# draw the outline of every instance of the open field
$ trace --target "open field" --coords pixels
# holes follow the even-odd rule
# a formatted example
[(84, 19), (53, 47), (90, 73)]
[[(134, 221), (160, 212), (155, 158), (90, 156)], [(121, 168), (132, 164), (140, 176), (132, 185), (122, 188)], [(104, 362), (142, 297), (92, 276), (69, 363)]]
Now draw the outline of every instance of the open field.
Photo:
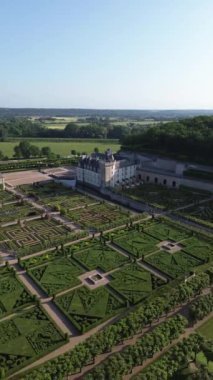
[(21, 307), (26, 306), (30, 303), (32, 303), (34, 299), (17, 279), (12, 269), (10, 270), (6, 267), (0, 267), (0, 317), (2, 317), (6, 314), (12, 313), (13, 312)]
[(65, 343), (65, 340), (61, 332), (60, 333), (39, 306), (35, 306), (9, 319), (0, 323), (0, 367), (4, 368), (5, 376), (10, 374), (47, 353), (55, 349)]
[(203, 335), (205, 339), (212, 340), (213, 342), (213, 318), (210, 319), (201, 326), (200, 326), (198, 330), (197, 330), (199, 334)]
[(164, 282), (147, 271), (138, 265), (136, 264), (130, 264), (115, 272), (111, 274), (112, 279), (110, 282), (110, 286), (113, 288), (124, 297), (132, 304), (136, 304), (149, 296), (154, 289), (164, 284)]
[[(120, 149), (120, 144), (118, 143), (103, 141), (95, 140), (97, 141), (88, 141), (84, 140), (80, 141), (79, 140), (59, 141), (37, 140), (29, 139), (30, 142), (40, 148), (47, 146), (49, 146), (53, 153), (58, 154), (62, 156), (66, 156), (71, 154), (71, 150), (73, 149), (80, 153), (84, 152), (89, 153), (93, 152), (95, 147), (98, 147), (100, 152), (104, 152), (108, 148), (110, 147), (114, 153)], [(20, 140), (15, 141), (0, 142), (0, 149), (4, 155), (9, 157), (13, 157), (14, 152), (13, 150), (15, 146), (19, 144)]]
[(46, 248), (53, 247), (63, 240), (72, 240), (72, 233), (67, 230), (66, 228), (61, 225), (59, 225), (52, 220), (40, 219), (33, 221), (23, 222), (20, 224), (0, 228), (0, 249), (15, 252), (18, 256), (22, 256), (45, 249)]
[(131, 198), (140, 202), (144, 202), (161, 209), (175, 209), (184, 206), (193, 202), (199, 201), (208, 197), (210, 193), (200, 190), (181, 187), (178, 189), (169, 188), (163, 185), (149, 184), (145, 183), (136, 187), (122, 190), (123, 194), (128, 196)]
[(80, 332), (82, 333), (86, 331), (99, 324), (113, 315), (118, 313), (123, 309), (124, 305), (123, 301), (116, 296), (110, 291), (105, 287), (100, 287), (93, 290), (89, 290), (85, 285), (79, 288), (69, 292), (64, 295), (56, 297), (56, 301), (55, 301), (60, 308), (66, 315)]

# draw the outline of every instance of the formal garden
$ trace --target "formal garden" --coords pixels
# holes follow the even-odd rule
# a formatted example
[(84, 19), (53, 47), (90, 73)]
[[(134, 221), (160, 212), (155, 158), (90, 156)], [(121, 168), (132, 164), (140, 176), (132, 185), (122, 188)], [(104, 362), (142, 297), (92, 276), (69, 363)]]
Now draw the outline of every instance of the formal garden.
[(91, 204), (100, 203), (93, 198), (66, 187), (60, 184), (51, 181), (43, 184), (22, 185), (20, 188), (21, 192), (29, 196), (33, 197), (37, 201), (42, 204), (49, 207), (54, 210), (63, 212), (65, 210), (74, 209), (80, 207), (84, 207)]
[(6, 190), (3, 190), (1, 186), (0, 187), (0, 204), (3, 205), (3, 204), (17, 201), (17, 198), (11, 193)]
[(41, 251), (65, 242), (75, 240), (79, 237), (85, 236), (84, 232), (80, 233), (77, 235), (68, 229), (52, 220), (48, 219), (40, 219), (36, 220), (18, 223), (18, 224), (0, 228), (0, 248), (2, 251), (6, 251), (14, 253), (19, 256), (24, 256), (36, 252)]
[(37, 209), (30, 206), (21, 202), (16, 202), (18, 203), (7, 204), (2, 206), (2, 208), (0, 204), (0, 223), (16, 222), (20, 221), (19, 220), (32, 218), (40, 215), (40, 211)]
[(102, 286), (92, 290), (85, 286), (82, 286), (65, 294), (60, 296), (56, 297), (55, 302), (64, 313), (70, 320), (79, 331), (79, 332), (83, 333), (99, 324), (122, 311), (125, 308), (126, 304), (122, 298), (118, 297), (118, 295), (111, 291), (106, 287)]
[(95, 240), (86, 243), (83, 250), (78, 247), (70, 247), (72, 254), (73, 258), (89, 270), (97, 269), (98, 268), (105, 272), (111, 271), (112, 270), (123, 265), (128, 262), (128, 258), (123, 255), (102, 242)]
[(200, 224), (202, 224), (211, 227), (213, 226), (213, 200), (212, 200), (199, 204), (198, 204), (180, 211), (179, 213), (185, 217)]
[[(73, 221), (83, 228), (84, 228), (96, 231), (101, 231), (115, 227), (127, 223), (131, 218), (134, 219), (134, 215), (118, 206), (113, 205), (103, 202), (102, 203), (84, 208), (66, 212), (66, 216)], [(138, 215), (135, 217), (139, 217)]]
[(149, 297), (152, 291), (165, 284), (165, 282), (160, 279), (144, 269), (136, 263), (131, 264), (127, 265), (121, 269), (116, 271), (111, 274), (112, 279), (110, 282), (110, 286), (114, 289), (120, 294), (128, 301), (132, 304), (136, 304), (146, 298)]
[(179, 251), (175, 253), (171, 253), (164, 250), (159, 251), (159, 252), (152, 254), (147, 257), (145, 257), (145, 261), (169, 276), (171, 279), (184, 275), (188, 275), (195, 267), (203, 264), (204, 262), (182, 251)]
[(0, 322), (0, 358), (1, 378), (3, 378), (32, 362), (49, 352), (64, 344), (66, 340), (62, 333), (54, 325), (40, 307), (36, 306), (33, 306), (29, 309), (21, 312), (7, 320)]
[(168, 188), (167, 186), (158, 184), (149, 184), (145, 183), (140, 185), (133, 188), (122, 189), (122, 194), (123, 194), (137, 201), (149, 204), (151, 206), (167, 210), (173, 210), (187, 205), (192, 203), (197, 202), (210, 196), (210, 193), (201, 190), (180, 186), (180, 188)]
[(45, 263), (33, 266), (30, 267), (27, 271), (28, 273), (41, 288), (49, 295), (54, 295), (67, 289), (70, 289), (77, 285), (81, 284), (80, 280), (77, 277), (85, 271), (75, 262), (71, 258), (65, 257), (58, 255), (52, 255), (55, 257), (51, 258), (52, 253), (43, 255), (49, 258)]
[(5, 266), (0, 268), (0, 316), (1, 318), (6, 315), (11, 313), (20, 308), (27, 306), (35, 301), (34, 297), (28, 292), (22, 284), (17, 278), (15, 273), (13, 269), (9, 267)]

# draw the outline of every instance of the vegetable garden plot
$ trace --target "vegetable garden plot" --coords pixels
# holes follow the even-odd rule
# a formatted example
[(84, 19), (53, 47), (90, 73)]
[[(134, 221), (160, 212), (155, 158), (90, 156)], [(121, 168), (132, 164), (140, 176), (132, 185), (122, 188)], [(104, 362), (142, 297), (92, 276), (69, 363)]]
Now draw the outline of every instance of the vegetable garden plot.
[(166, 283), (138, 265), (136, 264), (130, 264), (119, 270), (111, 274), (112, 279), (110, 282), (110, 286), (112, 287), (124, 297), (133, 304), (135, 304), (146, 298), (150, 295), (153, 290), (162, 285)]
[(88, 248), (81, 251), (75, 250), (74, 251), (73, 257), (78, 261), (88, 268), (88, 270), (92, 270), (98, 268), (106, 272), (118, 267), (128, 262), (128, 258), (118, 252), (114, 250), (108, 246), (98, 242), (92, 242)]
[(5, 377), (17, 370), (47, 353), (55, 349), (65, 343), (65, 340), (62, 334), (46, 316), (40, 307), (37, 306), (25, 311), (6, 321), (0, 322), (0, 368), (4, 370)]
[(182, 214), (188, 217), (193, 220), (197, 221), (202, 224), (203, 223), (208, 225), (210, 223), (212, 226), (213, 224), (213, 200), (212, 200), (202, 204), (193, 206), (194, 207), (187, 208), (179, 212)]
[(30, 222), (26, 222), (22, 225), (14, 225), (1, 228), (0, 233), (1, 244), (3, 240), (8, 250), (15, 251), (19, 254), (22, 255), (34, 252), (44, 249), (50, 246), (54, 246), (54, 242), (69, 234), (67, 230), (62, 226), (58, 224), (51, 220), (40, 219)]
[(2, 204), (9, 202), (17, 201), (17, 198), (11, 193), (6, 190), (4, 190), (0, 188), (0, 203), (4, 203)]
[(0, 267), (0, 317), (4, 317), (4, 314), (11, 313), (15, 310), (32, 302), (33, 302), (34, 298), (23, 286), (18, 280), (15, 276), (14, 272), (10, 270), (6, 267)]
[(15, 221), (20, 219), (24, 219), (36, 216), (40, 214), (40, 212), (36, 209), (27, 205), (25, 205), (18, 203), (14, 203), (16, 204), (11, 204), (5, 205), (2, 207), (0, 207), (0, 223), (14, 222)]
[(56, 298), (56, 303), (67, 316), (79, 331), (82, 333), (103, 322), (103, 321), (120, 312), (124, 306), (124, 303), (118, 297), (111, 293), (108, 289), (104, 287), (100, 287), (90, 291), (87, 287), (83, 286), (70, 292)]
[(33, 268), (28, 271), (29, 275), (50, 295), (56, 294), (66, 289), (70, 289), (75, 286), (81, 283), (78, 276), (84, 272), (77, 264), (70, 259), (64, 257), (58, 258), (60, 257), (56, 257), (51, 261), (47, 262), (47, 263)]
[(149, 256), (144, 260), (148, 263), (149, 263), (164, 273), (168, 274), (171, 278), (175, 278), (182, 275), (186, 274), (193, 270), (193, 268), (197, 266), (202, 265), (202, 261), (191, 256), (187, 254), (182, 251), (179, 251), (175, 253), (169, 253), (165, 251), (162, 250)]
[(77, 222), (80, 225), (87, 228), (92, 228), (96, 230), (100, 230), (112, 227), (116, 225), (123, 224), (127, 222), (130, 218), (129, 213), (107, 204), (98, 204), (98, 205), (72, 211), (68, 211), (66, 215), (72, 220)]

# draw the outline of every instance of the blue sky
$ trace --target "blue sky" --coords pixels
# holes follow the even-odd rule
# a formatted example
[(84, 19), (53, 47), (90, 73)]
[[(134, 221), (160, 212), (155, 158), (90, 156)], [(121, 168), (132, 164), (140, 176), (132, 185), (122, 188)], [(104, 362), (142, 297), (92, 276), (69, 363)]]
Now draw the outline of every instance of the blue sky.
[(0, 107), (53, 107), (155, 109), (184, 108), (213, 108), (213, 0), (0, 0)]

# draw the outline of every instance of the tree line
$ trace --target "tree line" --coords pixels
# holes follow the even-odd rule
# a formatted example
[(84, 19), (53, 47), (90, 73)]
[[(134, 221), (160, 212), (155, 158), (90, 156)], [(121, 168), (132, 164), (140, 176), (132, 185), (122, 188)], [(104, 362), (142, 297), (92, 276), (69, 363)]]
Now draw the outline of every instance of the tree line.
[(200, 273), (185, 282), (185, 281), (174, 287), (170, 285), (159, 290), (159, 294), (152, 298), (147, 299), (140, 307), (115, 323), (107, 327), (103, 330), (93, 335), (84, 342), (77, 345), (73, 350), (50, 361), (21, 377), (24, 380), (38, 380), (42, 379), (51, 380), (62, 380), (65, 376), (79, 371), (88, 364), (94, 361), (96, 356), (103, 353), (111, 351), (113, 347), (141, 332), (145, 326), (151, 326), (153, 322), (157, 320), (164, 315), (166, 315), (178, 305), (187, 301), (197, 295), (201, 294), (202, 290), (210, 285), (210, 276), (206, 273)]
[(187, 119), (169, 123), (154, 126), (141, 130), (139, 134), (125, 136), (122, 140), (122, 149), (143, 152), (148, 152), (170, 156), (175, 158), (191, 160), (211, 164), (213, 163), (213, 159), (212, 155), (213, 149), (213, 117), (201, 116), (191, 119)]

